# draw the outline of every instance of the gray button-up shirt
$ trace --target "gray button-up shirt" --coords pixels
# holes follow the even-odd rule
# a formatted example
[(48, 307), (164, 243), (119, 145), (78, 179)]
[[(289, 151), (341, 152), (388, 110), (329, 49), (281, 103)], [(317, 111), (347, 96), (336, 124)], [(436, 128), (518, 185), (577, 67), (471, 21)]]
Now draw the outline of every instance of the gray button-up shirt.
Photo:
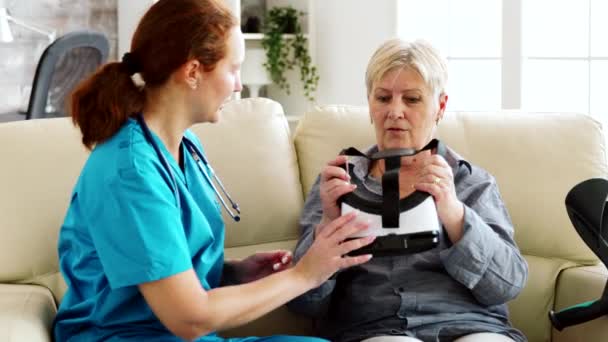
[[(427, 341), (450, 341), (460, 336), (478, 332), (492, 332), (506, 335), (517, 341), (526, 341), (525, 335), (510, 325), (506, 302), (516, 297), (525, 285), (528, 271), (526, 262), (513, 239), (513, 227), (494, 178), (486, 171), (469, 163), (448, 148), (445, 158), (453, 171), (457, 196), (464, 204), (464, 234), (458, 242), (452, 245), (445, 231), (441, 230), (439, 247), (416, 254), (372, 258), (368, 263), (341, 271), (337, 276), (287, 304), (293, 311), (314, 317), (319, 334), (333, 341), (350, 342), (381, 335), (402, 335), (415, 337)], [(318, 178), (308, 196), (300, 222), (301, 236), (294, 253), (295, 261), (299, 260), (312, 244), (314, 228), (321, 220), (322, 212)], [(364, 158), (357, 158), (353, 163), (355, 176), (362, 180), (366, 188), (378, 194), (382, 193), (381, 182), (369, 175), (369, 162)], [(367, 153), (378, 150), (375, 145)]]

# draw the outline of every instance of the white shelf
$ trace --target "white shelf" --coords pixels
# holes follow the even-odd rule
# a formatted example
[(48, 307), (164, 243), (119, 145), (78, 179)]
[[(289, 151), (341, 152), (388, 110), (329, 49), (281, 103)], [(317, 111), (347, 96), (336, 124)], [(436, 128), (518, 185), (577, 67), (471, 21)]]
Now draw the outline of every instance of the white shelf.
[(263, 38), (264, 34), (262, 33), (244, 33), (243, 35), (245, 40), (260, 40)]
[[(289, 70), (285, 76), (288, 80), (291, 86), (291, 94), (288, 95), (274, 84), (269, 84), (265, 86), (265, 90), (266, 96), (280, 103), (283, 107), (285, 112), (296, 115), (300, 115), (308, 111), (313, 104), (308, 101), (303, 94), (303, 86), (300, 80), (300, 76), (298, 70)], [(258, 1), (263, 4), (266, 10), (279, 6), (290, 6), (304, 13), (301, 24), (305, 36), (308, 41), (308, 48), (313, 64), (315, 64), (316, 56), (315, 46), (316, 48), (315, 37), (316, 39), (314, 12), (314, 3), (319, 0), (250, 0), (253, 1)], [(246, 69), (256, 71), (251, 66), (259, 68), (262, 72), (264, 59), (254, 59), (261, 49), (263, 52), (262, 41), (265, 35), (262, 33), (244, 33), (247, 63), (242, 70), (242, 76), (245, 75)], [(241, 9), (246, 0), (226, 0), (227, 3), (234, 12), (238, 19), (241, 20)], [(295, 39), (295, 34), (284, 34), (283, 39)], [(243, 78), (243, 85), (248, 86)]]
[[(244, 39), (253, 41), (256, 40), (262, 40), (264, 36), (264, 34), (262, 33), (244, 33)], [(283, 39), (291, 39), (295, 38), (295, 34), (284, 34), (282, 35)], [(304, 38), (308, 38), (308, 34), (304, 34)]]

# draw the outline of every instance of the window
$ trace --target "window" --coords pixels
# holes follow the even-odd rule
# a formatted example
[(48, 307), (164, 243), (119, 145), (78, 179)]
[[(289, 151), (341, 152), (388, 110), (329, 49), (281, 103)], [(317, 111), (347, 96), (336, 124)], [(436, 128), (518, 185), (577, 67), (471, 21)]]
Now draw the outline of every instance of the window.
[(502, 0), (434, 0), (426, 1), (404, 0), (398, 2), (397, 30), (400, 37), (409, 40), (423, 38), (439, 49), (448, 60), (449, 76), (448, 86), (449, 106), (452, 110), (492, 110), (501, 108), (502, 77), (501, 73), (502, 59), (502, 6)]
[(567, 111), (589, 113), (601, 120), (608, 120), (608, 102), (602, 100), (603, 91), (608, 90), (608, 21), (601, 19), (608, 11), (608, 2), (603, 0), (432, 0), (423, 2), (414, 0), (398, 0), (397, 29), (400, 37), (410, 40), (420, 38), (426, 39), (439, 49), (448, 59), (450, 74), (448, 89), (450, 97), (449, 107), (453, 110), (472, 110), (521, 109), (533, 111)]

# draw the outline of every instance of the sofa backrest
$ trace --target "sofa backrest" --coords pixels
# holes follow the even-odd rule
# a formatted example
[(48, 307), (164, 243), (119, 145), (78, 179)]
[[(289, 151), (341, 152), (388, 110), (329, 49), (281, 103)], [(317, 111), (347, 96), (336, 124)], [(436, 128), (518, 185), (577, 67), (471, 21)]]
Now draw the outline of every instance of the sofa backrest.
[(63, 221), (73, 187), (88, 155), (87, 151), (80, 142), (80, 133), (67, 118), (22, 121), (0, 124), (0, 283), (27, 283), (38, 284), (48, 287), (59, 301), (65, 290), (65, 284), (58, 271), (57, 244), (58, 232)]
[(297, 222), (303, 203), (298, 165), (287, 122), (280, 104), (265, 98), (250, 98), (231, 102), (224, 107), (218, 123), (195, 125), (192, 129), (200, 139), (210, 162), (233, 198), (240, 204), (243, 219), (236, 224), (222, 208), (226, 229), (226, 247), (234, 247), (296, 239), (298, 235)]
[[(597, 257), (590, 251), (572, 228), (565, 209), (564, 200), (568, 191), (576, 184), (589, 178), (608, 176), (604, 140), (600, 124), (588, 116), (580, 114), (561, 113), (484, 112), (468, 113), (447, 113), (439, 126), (438, 137), (469, 161), (486, 169), (496, 177), (503, 198), (511, 215), (516, 231), (516, 240), (521, 250), (527, 254), (592, 264), (597, 262)], [(297, 127), (294, 138), (299, 161), (304, 193), (307, 194), (323, 165), (345, 147), (354, 146), (363, 149), (375, 143), (374, 130), (366, 107), (342, 106), (326, 106), (306, 114)]]
[[(25, 283), (38, 284), (48, 287), (59, 302), (67, 288), (58, 270), (57, 245), (58, 233), (65, 215), (73, 187), (89, 152), (83, 147), (79, 130), (73, 126), (69, 118), (52, 119), (32, 120), (0, 124), (0, 279), (0, 283)], [(225, 106), (219, 123), (194, 125), (193, 130), (200, 138), (211, 164), (231, 195), (239, 204), (242, 210), (241, 221), (237, 224), (222, 210), (227, 228), (226, 247), (297, 239), (297, 221), (303, 202), (298, 166), (287, 123), (281, 106), (275, 102), (262, 98), (233, 101)]]
[[(548, 341), (552, 333), (546, 312), (553, 307), (555, 281), (561, 269), (580, 263), (595, 263), (597, 259), (575, 233), (567, 217), (563, 203), (567, 191), (578, 182), (593, 177), (606, 177), (607, 171), (603, 135), (597, 122), (584, 115), (501, 112), (497, 113), (448, 113), (440, 125), (439, 136), (466, 158), (490, 171), (496, 178), (515, 225), (516, 239), (530, 266), (528, 284), (520, 296), (510, 304), (514, 325), (523, 330), (531, 341)], [(242, 207), (242, 222), (234, 223), (227, 215), (227, 247), (254, 245), (297, 238), (297, 219), (301, 211), (303, 196), (310, 188), (322, 166), (345, 146), (364, 148), (375, 142), (366, 107), (328, 106), (307, 114), (301, 121), (295, 133), (295, 151), (290, 139), (287, 122), (279, 104), (266, 99), (246, 99), (226, 104), (219, 123), (198, 125), (192, 129), (201, 139), (211, 163), (227, 189)], [(80, 142), (80, 133), (67, 118), (0, 123), (0, 283), (31, 283), (47, 286), (60, 301), (66, 286), (58, 272), (57, 257), (57, 235), (63, 220), (72, 189), (88, 154)]]
[[(471, 162), (486, 169), (496, 177), (501, 193), (514, 223), (516, 240), (529, 265), (529, 275), (526, 287), (515, 300), (509, 302), (510, 316), (513, 325), (523, 331), (530, 341), (550, 341), (552, 330), (547, 314), (554, 306), (556, 282), (561, 270), (579, 264), (593, 264), (598, 262), (596, 257), (578, 236), (568, 219), (564, 204), (565, 195), (576, 184), (589, 178), (608, 176), (603, 135), (599, 123), (585, 115), (562, 113), (536, 113), (506, 112), (480, 113), (447, 113), (439, 126), (438, 137)], [(307, 194), (322, 167), (342, 149), (351, 146), (363, 149), (376, 142), (367, 107), (335, 105), (322, 107), (305, 115), (300, 121), (295, 133), (294, 141), (298, 157), (304, 194)]]

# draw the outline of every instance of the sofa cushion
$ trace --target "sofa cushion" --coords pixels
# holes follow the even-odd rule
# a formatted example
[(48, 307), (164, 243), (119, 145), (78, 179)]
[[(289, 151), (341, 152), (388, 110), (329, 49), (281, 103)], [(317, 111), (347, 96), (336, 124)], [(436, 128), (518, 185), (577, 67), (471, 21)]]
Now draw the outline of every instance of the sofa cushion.
[(50, 333), (52, 322), (56, 313), (56, 308), (52, 293), (48, 289), (41, 286), (31, 285), (14, 285), (0, 284), (0, 341), (10, 342), (33, 341), (52, 341)]
[(298, 158), (304, 194), (306, 197), (322, 168), (329, 160), (334, 158), (343, 148), (351, 146), (363, 149), (375, 143), (374, 132), (370, 122), (368, 109), (364, 107), (341, 105), (329, 105), (305, 114), (294, 131), (294, 144)]
[[(289, 311), (284, 305), (266, 315), (248, 324), (220, 333), (225, 337), (254, 336), (280, 334), (303, 335), (308, 335), (313, 333), (312, 321), (303, 316), (297, 315)], [(255, 252), (277, 250), (278, 249), (293, 250), (297, 241), (296, 239), (286, 241), (229, 248), (226, 249), (226, 258), (244, 258), (255, 253)]]
[(58, 300), (66, 287), (58, 273), (57, 240), (73, 187), (88, 154), (80, 141), (80, 133), (67, 117), (58, 119), (30, 120), (0, 124), (0, 159), (2, 163), (0, 170), (0, 236), (2, 236), (2, 247), (0, 251), (0, 282), (21, 282), (41, 284), (50, 288)]
[(597, 258), (580, 238), (568, 218), (564, 203), (568, 191), (577, 184), (589, 178), (607, 176), (605, 141), (602, 132), (600, 123), (586, 115), (569, 113), (533, 113), (513, 112), (481, 113), (449, 113), (446, 120), (440, 124), (440, 136), (464, 156), (487, 170), (496, 177), (504, 200), (511, 215), (516, 231), (516, 240), (523, 253), (539, 256), (559, 258), (589, 264), (597, 263)]
[(573, 266), (573, 262), (557, 259), (552, 259), (527, 255), (524, 256), (529, 266), (529, 274), (526, 286), (519, 295), (515, 299), (508, 303), (511, 323), (525, 334), (529, 341), (550, 341), (551, 333), (551, 324), (547, 314), (554, 306), (556, 281), (561, 271), (569, 267)]
[(282, 108), (278, 103), (264, 98), (251, 98), (227, 103), (222, 112), (217, 124), (202, 124), (194, 126), (192, 130), (199, 136), (210, 162), (233, 198), (238, 202), (242, 210), (241, 221), (236, 224), (222, 209), (226, 226), (226, 247), (242, 246), (293, 239), (297, 238), (297, 222), (303, 203), (298, 165), (289, 130)]
[(295, 239), (276, 242), (255, 244), (244, 246), (233, 247), (229, 247), (225, 249), (225, 259), (230, 259), (235, 258), (240, 259), (245, 258), (257, 252), (262, 252), (282, 249), (283, 250), (293, 251), (297, 242), (298, 241)]
[[(564, 204), (565, 195), (577, 183), (592, 177), (606, 177), (608, 173), (606, 165), (605, 146), (600, 124), (587, 115), (564, 113), (552, 113), (479, 112), (475, 113), (447, 113), (439, 126), (439, 137), (469, 161), (486, 169), (496, 177), (502, 195), (514, 223), (516, 241), (524, 254), (565, 259), (590, 264), (598, 262), (596, 257), (579, 237), (568, 219)], [(339, 106), (326, 106), (306, 114), (295, 131), (295, 142), (304, 190), (307, 194), (323, 165), (332, 158), (344, 147), (352, 146), (363, 148), (375, 143), (374, 132), (366, 107)]]

